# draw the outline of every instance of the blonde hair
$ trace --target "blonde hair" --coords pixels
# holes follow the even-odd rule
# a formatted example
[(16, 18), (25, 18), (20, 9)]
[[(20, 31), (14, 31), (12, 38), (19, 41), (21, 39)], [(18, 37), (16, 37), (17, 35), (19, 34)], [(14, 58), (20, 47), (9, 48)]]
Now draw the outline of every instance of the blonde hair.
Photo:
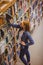
[(30, 22), (28, 20), (24, 20), (22, 23), (22, 26), (24, 26), (25, 30), (26, 31), (30, 32)]
[(24, 20), (22, 23), (23, 27), (24, 25), (25, 31), (31, 32), (30, 31), (30, 22), (28, 20)]

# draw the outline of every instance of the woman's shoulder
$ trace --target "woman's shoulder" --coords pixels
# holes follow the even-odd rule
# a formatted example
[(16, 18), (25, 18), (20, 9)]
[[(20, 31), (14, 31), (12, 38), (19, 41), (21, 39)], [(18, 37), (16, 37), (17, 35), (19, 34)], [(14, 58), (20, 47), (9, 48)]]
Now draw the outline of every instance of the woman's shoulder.
[(27, 37), (30, 37), (30, 35), (31, 37), (30, 32), (26, 31), (24, 32)]
[(30, 32), (26, 31), (24, 31), (25, 34), (30, 35)]

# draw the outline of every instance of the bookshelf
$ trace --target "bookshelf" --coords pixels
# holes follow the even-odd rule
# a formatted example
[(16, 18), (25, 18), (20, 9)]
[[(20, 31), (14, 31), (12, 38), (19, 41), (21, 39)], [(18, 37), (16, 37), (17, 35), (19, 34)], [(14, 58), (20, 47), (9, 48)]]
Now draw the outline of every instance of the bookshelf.
[[(10, 65), (14, 64), (13, 65), (15, 64), (17, 59), (16, 58), (16, 45), (15, 42), (16, 44), (15, 39), (15, 35), (16, 34), (12, 35), (13, 34), (11, 28), (8, 27), (7, 22), (4, 16), (5, 12), (10, 8), (8, 7), (12, 7), (13, 3), (14, 5), (16, 0), (12, 0), (10, 1), (1, 1), (0, 4), (0, 55), (2, 55), (2, 59), (1, 64), (3, 65), (4, 61), (7, 65), (12, 64)], [(3, 37), (2, 38), (2, 33), (4, 33)], [(11, 54), (11, 58), (9, 60), (9, 58)], [(12, 27), (12, 29), (13, 29), (13, 28)], [(13, 31), (14, 33), (14, 30)], [(14, 48), (13, 49), (13, 47), (14, 47)]]
[(16, 1), (17, 0), (13, 0), (9, 1), (1, 1), (0, 4), (0, 13), (4, 14), (2, 13), (6, 12), (7, 9), (13, 5)]
[[(8, 16), (12, 17), (13, 18), (13, 21), (12, 22), (14, 24), (16, 23), (16, 24), (18, 24), (23, 21), (23, 20), (28, 19), (29, 21), (30, 17), (31, 17), (30, 9), (34, 4), (37, 0), (20, 0), (20, 1), (19, 0), (9, 0), (9, 1), (3, 0), (3, 1), (0, 1), (0, 28), (4, 32), (4, 37), (2, 38), (0, 33), (0, 54), (3, 55), (2, 58), (4, 58), (2, 62), (5, 61), (7, 63), (7, 65), (10, 63), (11, 63), (11, 65), (13, 64), (14, 65), (17, 60), (16, 54), (17, 52), (16, 52), (18, 49), (16, 48), (16, 33), (17, 32), (15, 28), (12, 28), (8, 26), (8, 21), (6, 20), (6, 14), (8, 14)], [(8, 61), (8, 58), (11, 55), (11, 57), (10, 60)], [(39, 4), (37, 3), (36, 6)], [(7, 52), (5, 51), (7, 49)], [(7, 53), (7, 55), (4, 54)], [(32, 11), (32, 12), (34, 12)], [(20, 21), (18, 22), (18, 21)], [(1, 52), (1, 51), (3, 51)], [(8, 18), (9, 19), (9, 18)], [(1, 31), (0, 31), (1, 32)], [(3, 50), (2, 49), (3, 49)], [(4, 57), (3, 57), (4, 56)]]

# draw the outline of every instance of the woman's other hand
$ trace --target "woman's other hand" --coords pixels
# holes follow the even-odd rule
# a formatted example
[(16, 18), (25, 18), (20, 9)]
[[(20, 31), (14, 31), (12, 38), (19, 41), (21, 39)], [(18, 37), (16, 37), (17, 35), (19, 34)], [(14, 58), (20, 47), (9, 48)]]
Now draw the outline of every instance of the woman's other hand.
[(21, 41), (21, 44), (25, 46), (26, 45), (25, 42)]

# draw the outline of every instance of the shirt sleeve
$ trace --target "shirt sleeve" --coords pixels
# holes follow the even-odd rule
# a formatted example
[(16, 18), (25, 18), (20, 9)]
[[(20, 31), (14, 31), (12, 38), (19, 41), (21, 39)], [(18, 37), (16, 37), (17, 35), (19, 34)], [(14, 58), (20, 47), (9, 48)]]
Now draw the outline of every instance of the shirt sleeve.
[(15, 28), (21, 28), (20, 25), (16, 24), (9, 24), (9, 26), (11, 26)]

